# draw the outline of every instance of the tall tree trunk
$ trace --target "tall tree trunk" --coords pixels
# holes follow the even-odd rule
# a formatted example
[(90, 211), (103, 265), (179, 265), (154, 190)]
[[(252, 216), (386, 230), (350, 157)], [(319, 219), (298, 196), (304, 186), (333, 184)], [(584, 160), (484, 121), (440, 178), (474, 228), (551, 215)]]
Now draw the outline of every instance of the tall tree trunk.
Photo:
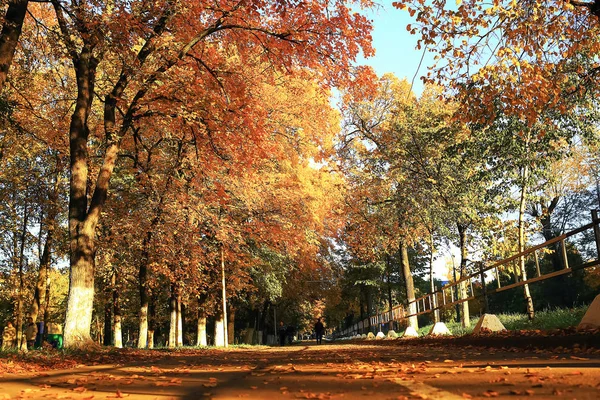
[(214, 338), (214, 346), (219, 347), (225, 347), (224, 325), (223, 314), (221, 310), (215, 315)]
[(6, 81), (9, 70), (13, 60), (16, 47), (22, 31), (23, 22), (27, 12), (28, 0), (10, 0), (8, 6), (6, 13), (4, 17), (4, 22), (0, 36), (0, 91), (2, 90)]
[(119, 284), (117, 271), (114, 270), (112, 278), (113, 302), (114, 318), (114, 329), (113, 333), (114, 341), (114, 347), (119, 348), (123, 348), (122, 339), (122, 319), (119, 301), (119, 293), (118, 286)]
[(389, 323), (388, 329), (392, 330), (395, 329), (395, 322), (393, 319), (393, 314), (392, 310), (393, 306), (392, 287), (391, 276), (392, 265), (391, 261), (390, 256), (386, 254), (386, 262), (387, 284), (388, 282), (387, 289), (387, 296), (389, 311)]
[(53, 240), (53, 234), (54, 236), (53, 228), (48, 227), (48, 231), (42, 254), (40, 260), (40, 264), (35, 286), (34, 291), (34, 298), (31, 311), (31, 316), (36, 323), (39, 315), (44, 315), (47, 304), (45, 302), (45, 289), (48, 281), (51, 255), (51, 251)]
[(183, 309), (179, 293), (177, 296), (177, 343), (177, 347), (182, 347), (183, 345)]
[(197, 323), (197, 337), (196, 346), (207, 346), (206, 323), (207, 318), (206, 317), (207, 314), (205, 308), (206, 304), (207, 296), (203, 294), (200, 294), (197, 299), (198, 300)]
[(206, 324), (206, 316), (200, 315), (200, 312), (197, 319), (197, 346), (207, 346)]
[[(76, 72), (78, 94), (70, 125), (70, 189), (69, 212), (70, 262), (69, 290), (64, 332), (64, 343), (66, 347), (77, 347), (90, 341), (94, 291), (94, 282), (95, 232), (99, 217), (100, 207), (95, 207), (94, 212), (88, 211), (88, 156), (87, 143), (89, 134), (88, 121), (93, 98), (97, 61), (93, 55), (93, 48), (85, 43), (82, 50), (73, 60)], [(107, 189), (108, 181), (105, 187), (96, 187), (95, 193)], [(62, 9), (56, 11), (62, 15)]]
[[(467, 236), (466, 238), (467, 227), (459, 222), (458, 221), (457, 226), (459, 237), (459, 245), (461, 257), (460, 264), (460, 279), (467, 274), (467, 261), (468, 257), (467, 246)], [(470, 313), (468, 301), (466, 301), (460, 304), (461, 312), (460, 314), (461, 324), (463, 328), (470, 327)], [(460, 299), (465, 299), (468, 297), (467, 292), (467, 281), (464, 281), (459, 284), (457, 289)]]
[[(23, 218), (20, 236), (19, 255), (18, 263), (19, 283), (17, 302), (17, 319), (16, 323), (17, 335), (17, 348), (21, 349), (23, 338), (23, 321), (24, 319), (23, 304), (24, 288), (25, 290), (24, 279), (25, 249), (27, 234), (27, 228), (29, 217), (28, 203), (26, 202), (24, 205)], [(26, 187), (26, 192), (29, 190)]]
[(51, 288), (51, 282), (50, 275), (49, 275), (46, 283), (45, 296), (45, 300), (44, 302), (46, 306), (44, 308), (43, 320), (45, 321), (44, 327), (44, 331), (47, 332), (47, 326), (49, 319), (50, 300)]
[(222, 294), (222, 304), (223, 326), (223, 331), (224, 347), (228, 347), (228, 335), (227, 308), (226, 285), (225, 275), (225, 271), (224, 252), (223, 245), (221, 243), (221, 260)]
[[(527, 191), (529, 176), (529, 168), (526, 166), (521, 169), (522, 180), (518, 222), (518, 252), (520, 253), (524, 251), (525, 245), (525, 234), (524, 219), (526, 203)], [(535, 315), (533, 303), (528, 284), (523, 285), (524, 296), (526, 303), (528, 317), (531, 321)], [(519, 256), (519, 264), (521, 276), (523, 281), (527, 280), (527, 276), (524, 256)]]
[[(430, 267), (429, 275), (430, 281), (430, 293), (434, 294), (436, 289), (435, 287), (433, 267), (434, 261), (433, 235), (431, 235), (430, 242), (430, 261), (429, 259)], [(435, 309), (434, 314), (434, 323), (440, 322), (440, 313), (438, 309)], [(431, 297), (433, 309), (437, 307), (437, 299), (436, 295), (432, 295)]]
[(152, 294), (150, 298), (149, 309), (148, 334), (148, 339), (147, 344), (150, 349), (154, 348), (154, 340), (156, 325), (155, 327), (156, 315), (156, 303), (157, 301), (156, 294)]
[[(46, 287), (49, 283), (49, 272), (51, 261), (51, 255), (54, 242), (55, 229), (58, 212), (59, 176), (61, 169), (60, 155), (56, 154), (56, 169), (54, 175), (54, 187), (48, 192), (47, 215), (45, 219), (46, 223), (44, 224), (47, 228), (46, 238), (40, 260), (39, 272), (34, 290), (34, 300), (32, 305), (31, 316), (36, 323), (39, 315), (45, 316), (47, 305), (45, 298)], [(44, 325), (48, 322), (44, 320)]]
[(227, 325), (228, 344), (234, 344), (235, 337), (234, 333), (235, 315), (236, 311), (235, 308), (231, 307), (230, 308), (228, 315)]
[(111, 346), (113, 343), (112, 338), (112, 303), (110, 299), (107, 299), (104, 308), (104, 323), (103, 346)]
[[(408, 253), (408, 248), (403, 241), (400, 245), (401, 268), (406, 288), (407, 300), (409, 304), (408, 310), (409, 314), (415, 314), (417, 313), (416, 303), (414, 302), (415, 298), (415, 292), (412, 274), (410, 268)], [(418, 320), (416, 315), (414, 315), (408, 318), (408, 325), (418, 331)]]
[(138, 275), (138, 280), (140, 296), (139, 326), (139, 333), (137, 347), (140, 348), (147, 348), (149, 340), (148, 335), (148, 319), (149, 303), (148, 282), (147, 276), (148, 272), (147, 259), (143, 256), (139, 266)]
[(177, 301), (174, 289), (172, 287), (171, 291), (171, 295), (169, 304), (170, 318), (169, 340), (168, 347), (173, 349), (176, 345), (177, 339), (177, 326), (178, 322), (177, 313)]

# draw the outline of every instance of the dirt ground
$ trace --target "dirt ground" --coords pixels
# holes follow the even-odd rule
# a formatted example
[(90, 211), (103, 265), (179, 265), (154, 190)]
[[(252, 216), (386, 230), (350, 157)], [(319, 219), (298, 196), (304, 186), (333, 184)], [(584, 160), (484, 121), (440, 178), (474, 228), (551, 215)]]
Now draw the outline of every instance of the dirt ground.
[(256, 399), (364, 399), (375, 396), (379, 399), (416, 399), (511, 398), (600, 399), (600, 351), (588, 343), (548, 348), (504, 346), (476, 345), (448, 341), (408, 340), (385, 341), (341, 342), (319, 345), (307, 342), (285, 347), (232, 348), (220, 350), (212, 349), (199, 349), (167, 352), (133, 353), (114, 364), (104, 364), (112, 358), (97, 359), (91, 353), (86, 361), (68, 369), (48, 369), (41, 371), (22, 369), (17, 373), (0, 374), (0, 399), (105, 399), (118, 398), (141, 399), (235, 399), (239, 398)]

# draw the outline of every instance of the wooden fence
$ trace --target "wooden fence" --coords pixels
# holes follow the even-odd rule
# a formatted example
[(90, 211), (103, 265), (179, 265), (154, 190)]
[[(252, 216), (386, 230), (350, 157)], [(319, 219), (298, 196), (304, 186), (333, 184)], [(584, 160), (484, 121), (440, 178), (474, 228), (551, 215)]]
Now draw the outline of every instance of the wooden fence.
[[(421, 315), (479, 298), (483, 298), (484, 311), (488, 311), (488, 296), (504, 291), (525, 285), (534, 283), (571, 273), (575, 271), (600, 265), (600, 221), (597, 210), (593, 210), (591, 223), (535, 246), (529, 248), (522, 252), (505, 259), (491, 263), (487, 265), (483, 262), (476, 262), (476, 272), (455, 281), (447, 284), (435, 291), (420, 297), (409, 303), (406, 307), (399, 305), (364, 320), (338, 332), (342, 336), (348, 336), (363, 333), (373, 326), (377, 326), (393, 321), (401, 322), (409, 317)], [(578, 234), (586, 233), (592, 229), (596, 247), (596, 257), (577, 265), (569, 265), (567, 254), (567, 245), (568, 239)], [(562, 269), (548, 273), (541, 273), (539, 253), (550, 247), (555, 247), (550, 251), (560, 251), (560, 260), (562, 264)], [(522, 256), (526, 262), (533, 260), (535, 267), (535, 276), (524, 280), (520, 276), (520, 270), (518, 264)], [(512, 283), (501, 285), (501, 273), (512, 275)], [(476, 294), (473, 288), (473, 281), (481, 283), (481, 293)], [(496, 282), (495, 288), (486, 288), (491, 276), (492, 281)], [(460, 296), (461, 286), (466, 295)], [(417, 311), (410, 314), (406, 311), (412, 309)]]

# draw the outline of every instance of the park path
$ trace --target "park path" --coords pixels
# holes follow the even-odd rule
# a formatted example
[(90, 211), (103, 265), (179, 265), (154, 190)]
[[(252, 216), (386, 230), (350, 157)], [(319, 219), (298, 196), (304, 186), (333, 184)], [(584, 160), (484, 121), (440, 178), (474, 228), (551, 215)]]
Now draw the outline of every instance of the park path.
[(43, 399), (105, 399), (118, 398), (139, 399), (295, 399), (299, 398), (334, 399), (412, 399), (515, 398), (600, 399), (600, 353), (596, 350), (568, 349), (528, 351), (514, 349), (510, 351), (468, 346), (454, 346), (422, 343), (418, 341), (391, 341), (382, 343), (302, 344), (280, 348), (257, 348), (168, 352), (150, 365), (144, 362), (115, 365), (82, 366), (78, 368), (34, 373), (6, 374), (0, 377), (0, 398)]

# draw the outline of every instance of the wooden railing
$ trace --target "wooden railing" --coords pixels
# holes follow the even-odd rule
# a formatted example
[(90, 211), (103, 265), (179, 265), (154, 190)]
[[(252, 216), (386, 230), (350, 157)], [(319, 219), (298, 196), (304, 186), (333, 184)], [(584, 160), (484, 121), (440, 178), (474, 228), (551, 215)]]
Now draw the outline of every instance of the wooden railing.
[[(600, 265), (600, 221), (597, 210), (593, 210), (591, 223), (535, 246), (529, 248), (522, 252), (502, 260), (494, 262), (487, 266), (482, 262), (475, 263), (477, 271), (458, 280), (447, 284), (435, 291), (415, 299), (405, 307), (400, 305), (365, 319), (339, 332), (342, 336), (346, 336), (364, 332), (371, 326), (376, 326), (393, 321), (401, 321), (407, 318), (424, 314), (479, 298), (483, 298), (484, 312), (488, 311), (488, 296), (492, 294), (571, 273), (575, 271)], [(590, 230), (593, 230), (596, 247), (596, 258), (577, 265), (569, 265), (567, 254), (567, 239)], [(554, 251), (560, 251), (560, 260), (562, 264), (562, 269), (544, 274), (540, 270), (539, 252), (551, 246), (557, 247)], [(524, 257), (526, 262), (533, 258), (535, 265), (535, 277), (524, 279), (520, 278), (521, 272), (518, 266), (521, 257)], [(512, 283), (501, 285), (501, 270), (513, 269)], [(481, 293), (476, 294), (473, 288), (473, 281), (481, 282)], [(491, 274), (491, 280), (496, 282), (496, 287), (492, 289), (486, 287), (486, 282)], [(461, 289), (467, 295), (460, 296)], [(511, 262), (518, 265), (511, 266)], [(416, 311), (409, 313), (411, 309)]]

